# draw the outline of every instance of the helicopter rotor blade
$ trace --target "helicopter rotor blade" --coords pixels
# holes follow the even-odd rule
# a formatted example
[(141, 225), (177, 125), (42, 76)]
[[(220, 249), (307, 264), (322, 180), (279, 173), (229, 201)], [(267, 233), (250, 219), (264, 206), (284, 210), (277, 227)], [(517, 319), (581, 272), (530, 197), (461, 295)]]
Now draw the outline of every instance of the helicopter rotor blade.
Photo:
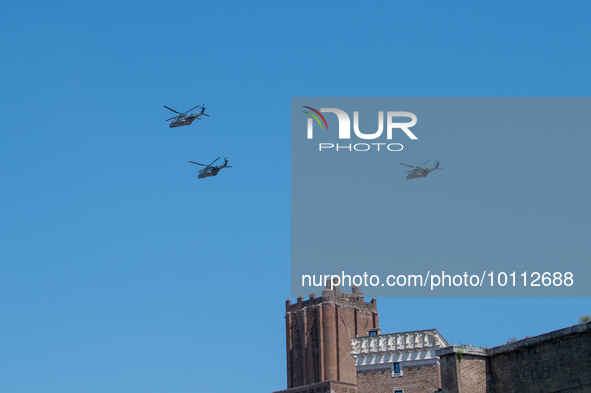
[(412, 171), (413, 170), (409, 170), (409, 171), (404, 172), (407, 173), (408, 173)]
[(176, 111), (166, 106), (163, 106), (166, 108), (178, 114), (179, 112)]
[(202, 166), (206, 166), (206, 165), (191, 161), (188, 161), (191, 163)]
[(201, 106), (197, 105), (196, 107), (192, 108), (185, 112), (186, 113), (187, 113), (193, 110), (194, 109), (198, 108), (199, 107)]
[(401, 163), (399, 164), (402, 165), (413, 168), (416, 168), (413, 166)]
[(419, 168), (431, 161), (432, 160), (428, 160), (428, 161), (424, 163), (417, 167)]
[(215, 163), (220, 157), (216, 158), (210, 165), (210, 166), (214, 164), (212, 163)]
[(175, 116), (175, 117), (170, 118), (164, 121), (168, 121), (176, 118), (179, 116)]

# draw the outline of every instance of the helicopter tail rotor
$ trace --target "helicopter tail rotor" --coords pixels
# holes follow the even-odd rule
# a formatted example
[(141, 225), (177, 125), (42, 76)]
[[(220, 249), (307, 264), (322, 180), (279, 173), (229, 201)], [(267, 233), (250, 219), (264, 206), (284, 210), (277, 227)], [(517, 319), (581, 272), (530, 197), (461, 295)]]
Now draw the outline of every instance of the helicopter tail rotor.
[(201, 115), (208, 116), (209, 118), (209, 115), (204, 113), (206, 108), (204, 105), (206, 104), (204, 104), (200, 107), (202, 108), (201, 113)]

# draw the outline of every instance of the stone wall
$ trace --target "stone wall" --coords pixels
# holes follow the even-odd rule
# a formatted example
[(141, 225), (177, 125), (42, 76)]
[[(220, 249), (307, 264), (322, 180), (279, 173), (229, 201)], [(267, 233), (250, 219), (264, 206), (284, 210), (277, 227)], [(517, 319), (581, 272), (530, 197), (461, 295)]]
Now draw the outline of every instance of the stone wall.
[(491, 381), (490, 388), (490, 393), (513, 392), (537, 392), (542, 393), (549, 392), (591, 392), (591, 322), (567, 328), (497, 347), (493, 348), (489, 351), (489, 357)]
[(553, 393), (557, 392), (572, 393), (591, 392), (591, 323), (577, 325), (489, 349), (479, 349), (471, 347), (448, 347), (438, 350), (436, 354), (440, 357), (442, 389), (443, 393)]

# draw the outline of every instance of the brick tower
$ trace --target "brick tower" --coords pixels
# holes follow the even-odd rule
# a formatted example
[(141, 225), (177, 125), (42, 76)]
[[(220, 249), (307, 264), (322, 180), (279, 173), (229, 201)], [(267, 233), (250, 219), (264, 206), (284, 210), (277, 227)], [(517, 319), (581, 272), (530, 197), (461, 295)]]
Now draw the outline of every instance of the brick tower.
[(332, 390), (332, 386), (342, 385), (340, 391), (357, 392), (357, 378), (355, 362), (351, 355), (351, 340), (357, 336), (365, 336), (369, 329), (378, 328), (378, 317), (376, 300), (372, 299), (370, 303), (365, 303), (363, 295), (355, 285), (352, 289), (352, 294), (342, 293), (338, 285), (330, 289), (330, 281), (327, 281), (327, 286), (322, 292), (322, 297), (318, 298), (312, 293), (309, 300), (304, 301), (302, 296), (298, 297), (296, 304), (291, 304), (291, 300), (286, 300), (286, 338), (287, 360), (287, 392), (300, 391), (299, 387), (323, 391)]

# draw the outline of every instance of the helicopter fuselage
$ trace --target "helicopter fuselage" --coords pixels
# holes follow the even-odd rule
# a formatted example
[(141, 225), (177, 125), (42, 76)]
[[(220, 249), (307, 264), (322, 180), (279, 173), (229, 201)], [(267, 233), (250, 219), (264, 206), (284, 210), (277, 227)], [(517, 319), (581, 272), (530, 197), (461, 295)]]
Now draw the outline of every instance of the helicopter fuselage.
[(214, 176), (216, 176), (223, 167), (224, 166), (220, 167), (208, 167), (204, 169), (199, 173), (198, 177), (199, 179)]
[[(431, 160), (429, 160), (420, 166), (416, 167), (412, 167), (415, 168), (409, 171), (408, 172), (407, 179), (412, 179), (425, 177), (431, 172), (435, 170), (442, 170), (439, 166), (439, 161), (436, 160), (436, 164), (435, 167), (429, 168), (423, 168), (421, 167)], [(407, 165), (409, 164), (400, 163), (400, 164), (406, 166), (411, 167), (413, 166)]]
[(218, 157), (218, 158), (208, 165), (201, 164), (196, 162), (190, 161), (189, 162), (193, 164), (200, 165), (206, 167), (199, 171), (198, 177), (199, 179), (208, 177), (215, 176), (218, 174), (221, 169), (228, 168), (232, 168), (232, 166), (227, 165), (228, 160), (227, 156), (224, 160), (225, 160), (223, 164), (223, 165), (215, 166), (211, 165), (216, 162), (220, 157)]
[(188, 125), (192, 124), (193, 121), (201, 115), (199, 114), (195, 115), (190, 115), (180, 116), (173, 118), (171, 123), (170, 123), (169, 127), (172, 128)]
[(199, 105), (185, 112), (179, 112), (171, 108), (164, 106), (167, 109), (173, 112), (179, 114), (172, 118), (166, 119), (166, 121), (172, 120), (168, 127), (172, 128), (189, 125), (196, 119), (203, 115), (204, 116), (210, 116), (204, 113), (206, 108), (203, 104), (201, 107), (201, 112), (194, 114), (186, 114), (199, 107)]
[(426, 169), (418, 168), (420, 169), (411, 170), (407, 176), (407, 179), (413, 179), (417, 178), (426, 177), (431, 171), (435, 169), (435, 168), (430, 169)]

